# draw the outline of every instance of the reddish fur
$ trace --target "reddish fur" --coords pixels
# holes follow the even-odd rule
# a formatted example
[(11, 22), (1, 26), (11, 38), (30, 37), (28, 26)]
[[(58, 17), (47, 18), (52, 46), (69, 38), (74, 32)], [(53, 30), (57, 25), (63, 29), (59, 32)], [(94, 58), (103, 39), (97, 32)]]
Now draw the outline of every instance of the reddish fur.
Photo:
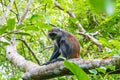
[[(65, 39), (70, 46), (72, 50), (72, 52), (67, 54), (67, 59), (75, 58), (79, 58), (80, 56), (80, 46), (78, 41), (75, 36), (67, 32), (63, 31), (65, 36)], [(56, 33), (56, 30), (59, 30), (57, 28), (53, 28), (53, 29), (48, 32), (51, 33)], [(57, 32), (58, 34), (60, 33), (58, 32)]]
[(70, 56), (68, 52), (68, 59), (75, 58), (79, 58), (80, 56), (80, 46), (78, 40), (76, 39), (77, 38), (72, 35), (73, 34), (68, 34), (67, 36), (66, 34), (66, 40), (67, 40), (69, 44), (72, 48), (73, 51), (71, 55)]
[(79, 52), (80, 54), (80, 46), (78, 41), (77, 41), (76, 37), (69, 33), (64, 31), (65, 30), (60, 30), (59, 28), (55, 27), (53, 29), (48, 31), (48, 34), (49, 38), (53, 39), (51, 40), (56, 40), (56, 43), (54, 45), (54, 49), (53, 53), (50, 58), (48, 62), (47, 62), (42, 65), (46, 65), (57, 61), (65, 60), (64, 59), (58, 58), (61, 54), (64, 58), (68, 59), (77, 58), (81, 57), (80, 56)]

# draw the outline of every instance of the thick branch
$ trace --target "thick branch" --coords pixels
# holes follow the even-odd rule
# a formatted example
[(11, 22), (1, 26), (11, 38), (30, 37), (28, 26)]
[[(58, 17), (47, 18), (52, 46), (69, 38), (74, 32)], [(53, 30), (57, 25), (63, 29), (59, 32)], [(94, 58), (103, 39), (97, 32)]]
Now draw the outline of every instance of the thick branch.
[(10, 43), (5, 39), (2, 37), (1, 39), (0, 37), (0, 41), (7, 42), (10, 44), (11, 45), (9, 45), (5, 47), (6, 51), (6, 56), (8, 60), (12, 62), (15, 66), (19, 67), (22, 71), (26, 71), (24, 72), (30, 71), (35, 68), (39, 67), (40, 66), (30, 61), (25, 60), (25, 58), (17, 53), (16, 44), (15, 46), (14, 42), (10, 42)]
[[(31, 78), (35, 80), (39, 80), (48, 79), (60, 76), (67, 75), (72, 75), (72, 74), (69, 70), (64, 67), (63, 62), (56, 62), (48, 65), (35, 68), (29, 72), (26, 72), (23, 76), (22, 78), (25, 80), (29, 80)], [(85, 72), (89, 74), (89, 71), (87, 70), (97, 68), (102, 66), (104, 67), (110, 65), (116, 66), (115, 67), (116, 69), (120, 69), (120, 58), (109, 58), (105, 59), (95, 59), (91, 60), (79, 59), (75, 59), (69, 60), (75, 63), (81, 67)], [(112, 73), (120, 73), (120, 70), (115, 70), (117, 71), (112, 71)], [(110, 74), (110, 70), (106, 70), (109, 72)]]

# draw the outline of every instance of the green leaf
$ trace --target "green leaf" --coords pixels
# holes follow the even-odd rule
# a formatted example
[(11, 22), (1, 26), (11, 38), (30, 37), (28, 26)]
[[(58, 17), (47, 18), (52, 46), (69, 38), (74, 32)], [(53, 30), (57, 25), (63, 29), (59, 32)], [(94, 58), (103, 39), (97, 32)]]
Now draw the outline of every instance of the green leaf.
[(105, 4), (105, 0), (89, 0), (90, 3), (95, 10), (104, 10)]
[(0, 35), (1, 35), (6, 32), (7, 28), (7, 26), (2, 26), (2, 28), (0, 28)]
[(16, 78), (11, 78), (8, 80), (19, 80)]
[(37, 14), (33, 14), (30, 19), (31, 21), (39, 17), (39, 15)]
[(29, 31), (30, 30), (35, 31), (39, 31), (39, 28), (36, 26), (28, 26), (24, 28), (25, 31)]
[(104, 73), (105, 75), (107, 68), (105, 67), (99, 67), (101, 68), (96, 68), (97, 71), (100, 72)]
[(13, 17), (11, 20), (10, 18), (7, 22), (8, 31), (9, 30), (13, 30), (15, 27), (15, 19)]
[(31, 21), (29, 22), (36, 23), (37, 20), (38, 22), (41, 16), (38, 14), (33, 14), (29, 20)]
[(15, 28), (18, 30), (25, 28), (23, 27), (26, 27), (22, 24), (19, 25)]
[(110, 42), (111, 46), (115, 47), (119, 49), (120, 49), (120, 42), (117, 40), (111, 40)]
[(89, 0), (89, 1), (93, 8), (97, 11), (101, 11), (105, 12), (110, 15), (113, 14), (114, 10), (114, 4), (113, 0)]
[(97, 70), (96, 69), (93, 69), (89, 70), (89, 72), (95, 74), (96, 75), (97, 74)]
[(106, 0), (105, 11), (106, 9), (107, 14), (112, 15), (114, 11), (114, 4), (112, 0)]
[(77, 65), (75, 63), (69, 62), (66, 60), (64, 62), (64, 66), (70, 70), (77, 78), (79, 80), (90, 80), (85, 72)]
[(105, 38), (101, 38), (103, 37), (99, 38), (99, 42), (101, 43), (105, 46), (109, 46), (108, 40)]
[(69, 20), (74, 23), (76, 23), (78, 20), (75, 18), (70, 17)]
[(9, 43), (1, 41), (0, 42), (0, 46), (5, 46), (9, 45)]
[(39, 22), (36, 24), (42, 28), (46, 29), (50, 29), (48, 30), (52, 29), (52, 26), (46, 24), (41, 22)]
[(109, 65), (107, 66), (106, 67), (106, 68), (111, 70), (115, 70), (115, 66)]

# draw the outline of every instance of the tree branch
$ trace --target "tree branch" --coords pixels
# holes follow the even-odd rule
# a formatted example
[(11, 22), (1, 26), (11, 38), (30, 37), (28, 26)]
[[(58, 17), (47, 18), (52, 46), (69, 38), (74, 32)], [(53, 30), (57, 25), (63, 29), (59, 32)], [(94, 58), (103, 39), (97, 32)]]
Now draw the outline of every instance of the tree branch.
[[(54, 4), (57, 8), (63, 11), (65, 11), (56, 0), (54, 3)], [(74, 23), (78, 26), (76, 27), (80, 27), (82, 33), (83, 31), (85, 34), (86, 31), (85, 30), (80, 23), (76, 22)], [(70, 17), (75, 18), (76, 18), (75, 14), (69, 11), (66, 11)]]
[(31, 4), (33, 0), (29, 0), (29, 1), (26, 8), (25, 9), (22, 16), (21, 17), (19, 21), (18, 25), (23, 23), (23, 21), (25, 18), (29, 10)]
[[(97, 45), (100, 51), (102, 51), (103, 50), (102, 45), (98, 40), (89, 34), (87, 34), (85, 29), (84, 28), (79, 22), (80, 21), (76, 21), (75, 23), (77, 27), (78, 27), (82, 30), (78, 32), (78, 33), (87, 37), (96, 45)], [(65, 11), (56, 0), (54, 3), (54, 4), (57, 8), (63, 11)], [(75, 14), (69, 11), (66, 11), (70, 17), (75, 18), (76, 18)]]
[(30, 71), (36, 67), (36, 68), (40, 66), (30, 61), (25, 60), (25, 58), (17, 53), (16, 45), (12, 43), (15, 43), (13, 42), (9, 42), (5, 39), (2, 37), (1, 39), (0, 37), (0, 41), (7, 42), (9, 43), (9, 45), (5, 47), (6, 51), (6, 56), (8, 60), (12, 62), (15, 66), (19, 67), (21, 70), (25, 72)]
[[(7, 5), (2, 2), (0, 2), (3, 6), (7, 7)], [(13, 14), (17, 15), (17, 13), (12, 10), (10, 10)]]
[[(31, 79), (36, 80), (41, 80), (48, 79), (60, 76), (71, 75), (73, 74), (69, 71), (69, 70), (64, 67), (64, 63), (61, 61), (62, 62), (57, 62), (44, 66), (42, 66), (35, 68), (29, 72), (27, 72), (23, 75), (22, 79), (23, 77), (23, 80), (27, 80)], [(120, 58), (109, 58), (105, 59), (95, 59), (91, 60), (79, 59), (74, 59), (68, 60), (75, 63), (81, 67), (87, 74), (90, 74), (89, 70), (92, 69), (98, 68), (102, 66), (103, 67), (110, 65), (111, 65), (115, 66), (116, 70), (114, 71), (107, 70), (107, 72), (112, 73), (120, 73)]]
[(9, 13), (11, 8), (14, 1), (15, 0), (10, 0), (10, 2), (7, 7), (6, 10), (0, 19), (0, 26), (1, 26), (3, 22)]
[(18, 23), (19, 21), (19, 12), (17, 7), (16, 2), (14, 2), (15, 8), (17, 13), (16, 16)]

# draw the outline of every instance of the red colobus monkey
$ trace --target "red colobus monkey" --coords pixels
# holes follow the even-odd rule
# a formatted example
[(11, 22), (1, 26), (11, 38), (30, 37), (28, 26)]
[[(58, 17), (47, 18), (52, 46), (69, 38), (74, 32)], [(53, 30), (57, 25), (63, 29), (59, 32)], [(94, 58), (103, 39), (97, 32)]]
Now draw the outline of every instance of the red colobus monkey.
[(52, 63), (56, 61), (60, 61), (64, 59), (60, 58), (57, 58), (61, 55), (65, 58), (67, 59), (78, 58), (80, 57), (80, 47), (79, 43), (76, 38), (76, 37), (69, 33), (56, 27), (53, 27), (53, 29), (48, 31), (48, 37), (51, 38), (51, 39), (56, 41), (54, 44), (54, 50), (48, 62), (46, 63), (45, 64), (45, 65), (48, 64)]

